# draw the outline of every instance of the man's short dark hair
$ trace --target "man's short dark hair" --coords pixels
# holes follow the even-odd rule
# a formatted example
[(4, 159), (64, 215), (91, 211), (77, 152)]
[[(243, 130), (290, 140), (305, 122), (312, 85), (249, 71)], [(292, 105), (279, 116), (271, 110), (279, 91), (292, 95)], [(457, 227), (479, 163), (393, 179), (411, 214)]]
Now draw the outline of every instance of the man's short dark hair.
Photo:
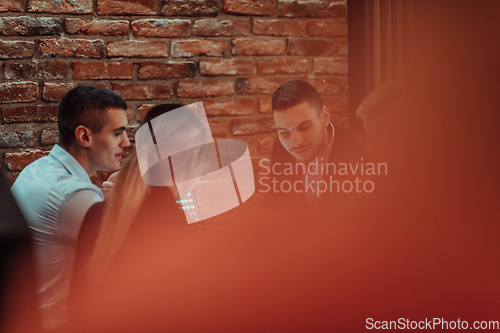
[(289, 80), (282, 84), (274, 93), (272, 97), (272, 112), (287, 109), (307, 101), (310, 106), (319, 113), (324, 105), (318, 92), (314, 87), (305, 81), (301, 80)]
[(105, 112), (107, 109), (114, 108), (126, 110), (127, 106), (124, 100), (115, 92), (103, 88), (92, 86), (78, 86), (67, 93), (60, 102), (58, 109), (58, 114), (59, 144), (63, 146), (70, 146), (76, 141), (75, 132), (76, 128), (81, 125), (87, 127), (93, 132), (100, 133), (106, 121)]

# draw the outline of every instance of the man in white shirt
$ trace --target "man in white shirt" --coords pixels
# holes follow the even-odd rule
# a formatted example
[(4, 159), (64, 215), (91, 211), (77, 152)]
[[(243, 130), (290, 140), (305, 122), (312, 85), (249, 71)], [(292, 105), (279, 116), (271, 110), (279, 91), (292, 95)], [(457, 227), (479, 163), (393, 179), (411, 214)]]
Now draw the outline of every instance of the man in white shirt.
[(59, 105), (58, 114), (59, 144), (54, 146), (48, 155), (28, 165), (20, 174), (11, 189), (27, 221), (33, 236), (39, 284), (38, 292), (40, 297), (44, 328), (48, 330), (59, 329), (63, 330), (67, 323), (67, 300), (75, 252), (75, 247), (80, 227), (87, 211), (93, 204), (104, 199), (101, 190), (90, 181), (90, 177), (98, 171), (110, 171), (118, 169), (124, 148), (130, 145), (125, 130), (127, 125), (126, 104), (118, 94), (102, 88), (89, 86), (80, 86), (68, 92)]

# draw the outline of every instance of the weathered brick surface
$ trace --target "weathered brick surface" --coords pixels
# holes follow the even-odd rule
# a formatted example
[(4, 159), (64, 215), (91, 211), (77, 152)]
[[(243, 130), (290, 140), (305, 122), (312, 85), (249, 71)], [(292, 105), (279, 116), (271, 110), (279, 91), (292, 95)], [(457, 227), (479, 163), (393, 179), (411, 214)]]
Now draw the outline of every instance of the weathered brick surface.
[(157, 6), (157, 0), (136, 0), (132, 1), (128, 0), (98, 0), (97, 3), (98, 14), (103, 15), (153, 15), (157, 14), (159, 10)]
[(232, 54), (237, 56), (252, 55), (280, 55), (285, 53), (286, 47), (286, 40), (282, 39), (258, 39), (243, 37), (245, 38), (234, 38), (232, 41), (233, 46), (232, 50)]
[(75, 80), (76, 79), (133, 79), (133, 63), (128, 62), (114, 63), (104, 63), (100, 62), (96, 63), (74, 62), (72, 65)]
[(177, 93), (178, 97), (205, 97), (227, 95), (233, 94), (235, 91), (234, 85), (234, 81), (217, 79), (194, 79), (190, 80), (184, 80), (179, 82)]
[(189, 37), (191, 32), (191, 23), (189, 20), (173, 19), (145, 19), (141, 20), (133, 21), (131, 25), (134, 35), (140, 37)]
[[(0, 84), (0, 103), (17, 102), (24, 102), (33, 101), (38, 98), (38, 85), (34, 82), (17, 82), (13, 83), (6, 83)], [(5, 121), (5, 110), (4, 108), (3, 116)]]
[(314, 79), (310, 79), (306, 80), (321, 94), (328, 95), (333, 95), (338, 93), (342, 91), (343, 85), (342, 81), (340, 79), (334, 78), (325, 78), (323, 79), (318, 78)]
[(331, 113), (344, 113), (348, 112), (348, 99), (347, 95), (338, 95), (334, 96), (322, 96), (322, 99), (324, 103), (328, 108)]
[(0, 59), (13, 59), (32, 58), (34, 51), (34, 42), (28, 41), (0, 41)]
[(92, 35), (115, 36), (124, 36), (128, 34), (129, 30), (129, 21), (123, 20), (90, 20), (71, 18), (66, 18), (65, 21), (65, 29), (67, 33), (71, 34)]
[(39, 61), (41, 62), (19, 63), (9, 63), (5, 64), (5, 78), (13, 80), (21, 80), (25, 79), (34, 80), (51, 80), (64, 79), (69, 73), (68, 65), (62, 61)]
[(201, 75), (225, 75), (248, 74), (252, 74), (255, 66), (253, 61), (249, 59), (226, 59), (215, 58), (211, 59), (206, 59), (200, 60), (199, 65)]
[(3, 119), (4, 123), (15, 123), (38, 122), (55, 122), (57, 119), (57, 105), (35, 105), (21, 106), (6, 108), (2, 110)]
[(141, 58), (150, 57), (167, 57), (169, 53), (169, 46), (167, 42), (163, 41), (117, 41), (115, 42), (108, 42), (108, 57), (143, 57)]
[(341, 18), (339, 19), (314, 19), (306, 21), (306, 33), (311, 36), (326, 36), (330, 37), (337, 36), (347, 36), (347, 20)]
[(275, 11), (275, 0), (223, 0), (223, 11), (227, 13), (234, 14), (259, 15), (257, 16), (270, 16), (274, 15)]
[(105, 44), (103, 40), (74, 39), (41, 39), (39, 46), (40, 53), (44, 56), (74, 56), (78, 57), (101, 58), (105, 56)]
[(0, 35), (9, 36), (32, 36), (57, 35), (62, 32), (62, 21), (60, 18), (40, 17), (19, 16), (17, 17), (0, 17)]
[(260, 74), (291, 74), (306, 73), (310, 71), (310, 67), (308, 59), (302, 59), (293, 57), (295, 58), (272, 58), (260, 60), (257, 63), (257, 72)]
[(332, 17), (347, 17), (347, 4), (346, 0), (345, 1), (333, 2), (329, 4), (328, 8), (329, 16)]
[(134, 83), (112, 83), (111, 86), (112, 90), (118, 93), (123, 98), (127, 100), (134, 100), (157, 99), (169, 99), (171, 95), (172, 88), (170, 84), (156, 84)]
[(272, 108), (271, 97), (262, 97), (260, 98), (259, 99), (259, 112), (262, 113), (272, 113)]
[(288, 45), (288, 54), (292, 55), (309, 56), (332, 56), (337, 54), (337, 42), (332, 40), (321, 40), (299, 39), (290, 39)]
[(219, 10), (219, 6), (218, 1), (214, 0), (167, 0), (161, 11), (161, 14), (167, 16), (186, 16), (197, 17), (206, 16), (211, 17), (216, 16)]
[(35, 147), (38, 143), (36, 131), (30, 130), (17, 130), (11, 127), (14, 125), (9, 125), (7, 126), (0, 126), (0, 148), (28, 147)]
[(143, 104), (138, 108), (140, 120), (142, 121), (142, 120), (147, 113), (148, 113), (151, 108), (155, 106), (154, 104)]
[(206, 19), (201, 19), (196, 21), (193, 25), (193, 32), (194, 36), (206, 37), (215, 36), (244, 36), (249, 35), (251, 25), (249, 20), (228, 20)]
[(338, 41), (338, 54), (341, 55), (347, 56), (348, 54), (348, 45), (347, 38), (343, 38)]
[(274, 118), (270, 117), (265, 117), (257, 119), (237, 118), (231, 120), (231, 126), (232, 134), (236, 136), (245, 135), (254, 135), (264, 133), (272, 133), (276, 131), (275, 128)]
[(222, 40), (186, 40), (182, 41), (178, 41), (172, 42), (171, 50), (174, 57), (190, 57), (203, 55), (208, 56), (223, 56), (227, 51), (227, 43)]
[(249, 78), (238, 78), (236, 82), (236, 91), (240, 94), (272, 94), (281, 84), (287, 80), (286, 78), (276, 78), (254, 77)]
[(257, 146), (259, 153), (263, 155), (268, 154), (272, 152), (274, 143), (276, 136), (276, 134), (265, 134), (267, 135), (262, 135), (259, 139), (257, 143)]
[(76, 86), (74, 83), (55, 83), (45, 82), (43, 86), (43, 99), (47, 101), (60, 101), (64, 95)]
[(243, 98), (238, 99), (234, 99), (222, 101), (218, 101), (214, 99), (204, 99), (203, 103), (207, 116), (233, 115), (250, 115), (254, 113), (255, 106), (255, 102), (253, 99)]
[(333, 57), (331, 58), (318, 58), (314, 60), (314, 72), (320, 74), (348, 74), (348, 62), (346, 57)]
[(0, 4), (0, 12), (10, 11), (17, 12), (21, 12), (23, 9), (23, 0), (3, 0)]
[(41, 136), (41, 144), (44, 145), (50, 145), (58, 143), (58, 130), (56, 129), (46, 129), (48, 130), (43, 130)]
[(5, 153), (5, 161), (6, 165), (9, 170), (21, 170), (29, 164), (40, 158), (49, 154), (49, 151), (45, 151), (37, 149), (29, 152), (17, 153)]
[(328, 17), (329, 13), (328, 9), (329, 5), (326, 0), (279, 0), (279, 16), (292, 17)]
[(196, 75), (196, 63), (192, 62), (163, 63), (157, 62), (145, 62), (139, 64), (139, 79), (168, 79), (173, 78), (192, 77)]
[(213, 136), (216, 137), (225, 137), (229, 135), (230, 122), (228, 119), (224, 119), (210, 118), (208, 120), (211, 131)]
[(71, 0), (28, 0), (28, 12), (47, 13), (53, 13), (60, 14), (64, 13), (75, 14), (88, 14), (92, 13), (93, 6), (92, 5), (92, 0), (81, 0), (77, 1)]
[(269, 20), (257, 19), (253, 21), (253, 33), (259, 35), (264, 35), (287, 36), (301, 36), (303, 31), (303, 22), (296, 20), (281, 19)]

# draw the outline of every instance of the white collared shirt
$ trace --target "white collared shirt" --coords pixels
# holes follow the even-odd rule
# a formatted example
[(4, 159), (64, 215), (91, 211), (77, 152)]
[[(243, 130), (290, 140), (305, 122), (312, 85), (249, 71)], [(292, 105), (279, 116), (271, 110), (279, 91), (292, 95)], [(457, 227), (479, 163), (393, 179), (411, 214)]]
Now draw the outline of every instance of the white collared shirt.
[(58, 145), (54, 145), (48, 156), (41, 158), (27, 166), (20, 174), (11, 189), (14, 196), (23, 213), (32, 232), (39, 285), (38, 291), (40, 298), (45, 329), (51, 329), (59, 327), (67, 321), (67, 300), (75, 253), (75, 248), (79, 230), (87, 211), (94, 203), (104, 200), (102, 192), (98, 187), (93, 184), (83, 167), (65, 150)]

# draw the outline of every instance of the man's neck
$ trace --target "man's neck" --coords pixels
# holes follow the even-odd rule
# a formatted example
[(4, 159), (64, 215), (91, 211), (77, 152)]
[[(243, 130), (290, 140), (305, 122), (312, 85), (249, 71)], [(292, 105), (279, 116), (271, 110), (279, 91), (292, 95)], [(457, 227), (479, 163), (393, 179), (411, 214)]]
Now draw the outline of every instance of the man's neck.
[(66, 146), (60, 145), (60, 147), (70, 154), (82, 167), (85, 171), (88, 174), (89, 178), (93, 176), (97, 171), (98, 170), (93, 170), (93, 168), (91, 168), (91, 164), (87, 153), (84, 149), (80, 149), (74, 146), (75, 145)]

